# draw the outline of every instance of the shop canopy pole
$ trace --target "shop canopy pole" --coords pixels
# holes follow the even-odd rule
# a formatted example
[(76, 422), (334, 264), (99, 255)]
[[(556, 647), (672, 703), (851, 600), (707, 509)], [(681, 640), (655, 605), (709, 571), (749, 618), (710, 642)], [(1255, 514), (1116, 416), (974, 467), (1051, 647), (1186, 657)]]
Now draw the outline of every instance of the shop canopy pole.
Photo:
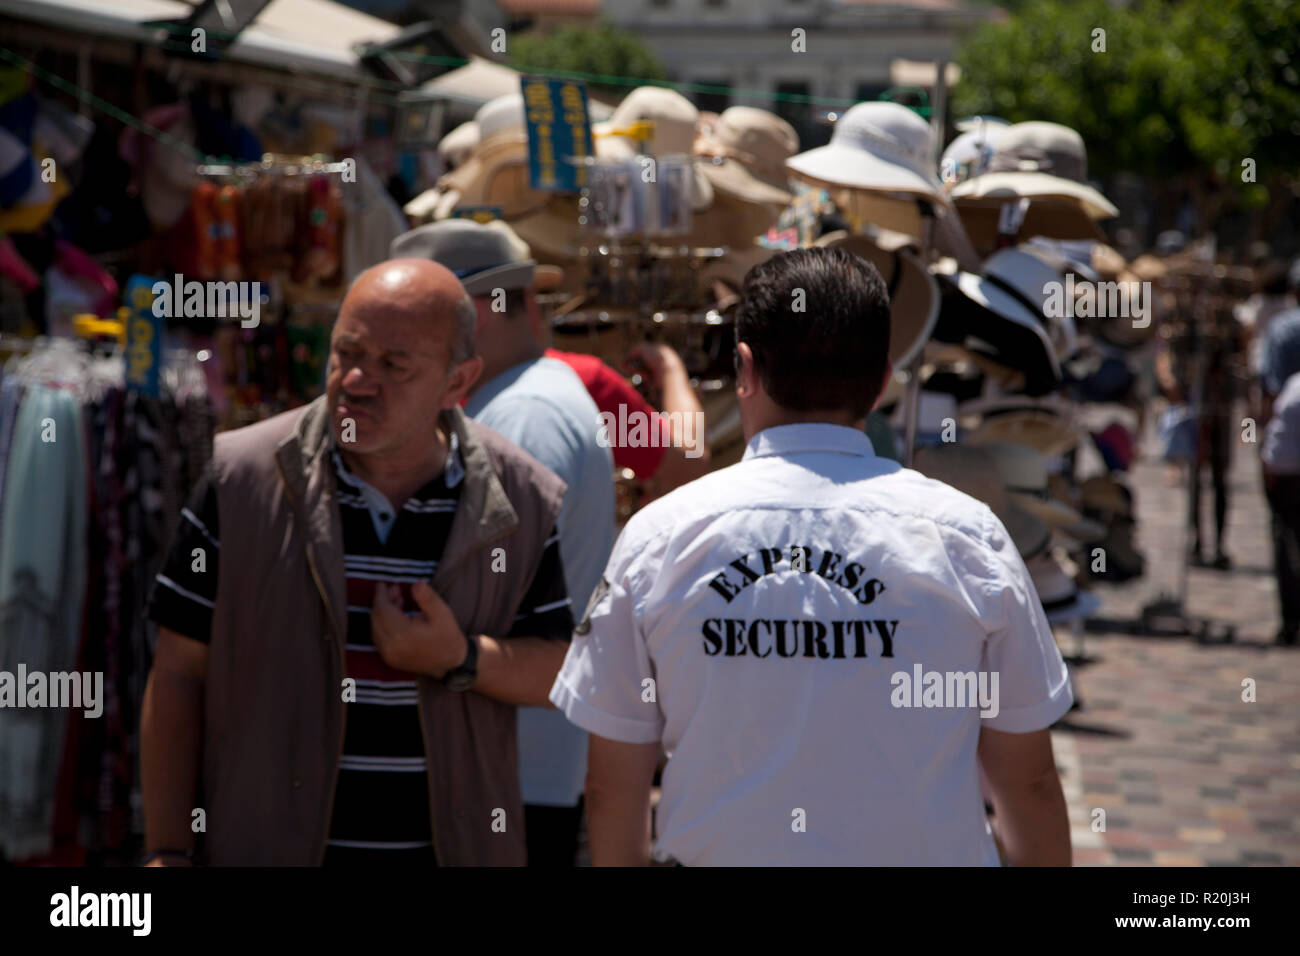
[[(902, 464), (906, 467), (912, 466), (919, 421), (919, 409), (921, 385), (920, 372), (923, 363), (924, 347), (922, 347), (906, 370), (908, 379), (903, 399), (904, 425), (904, 446), (902, 450)], [(931, 165), (936, 168), (943, 144), (946, 108), (946, 76), (947, 60), (935, 61), (934, 94), (932, 99), (930, 120), (932, 135)], [(921, 262), (929, 269), (936, 225), (935, 211), (929, 202), (919, 201), (924, 220), (920, 254)]]

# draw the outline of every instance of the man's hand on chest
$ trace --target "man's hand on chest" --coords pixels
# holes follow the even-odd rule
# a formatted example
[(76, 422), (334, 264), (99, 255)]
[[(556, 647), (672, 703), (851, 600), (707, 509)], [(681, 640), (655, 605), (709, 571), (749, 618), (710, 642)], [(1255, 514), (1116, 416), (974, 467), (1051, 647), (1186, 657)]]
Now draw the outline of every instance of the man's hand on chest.
[(396, 585), (380, 583), (376, 588), (371, 617), (372, 640), (385, 664), (411, 673), (424, 674), (440, 679), (463, 662), (467, 652), (466, 638), (445, 601), (425, 582), (421, 581), (411, 586), (411, 594), (421, 610), (409, 615), (401, 610), (399, 589)]

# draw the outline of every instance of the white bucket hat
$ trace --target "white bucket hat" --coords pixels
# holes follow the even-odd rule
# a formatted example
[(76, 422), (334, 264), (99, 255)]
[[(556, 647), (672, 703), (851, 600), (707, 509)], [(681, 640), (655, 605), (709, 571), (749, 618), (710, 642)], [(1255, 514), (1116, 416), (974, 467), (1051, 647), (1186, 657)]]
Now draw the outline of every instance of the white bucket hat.
[(835, 124), (829, 144), (797, 155), (787, 160), (787, 167), (794, 173), (818, 185), (841, 186), (885, 192), (911, 193), (941, 199), (944, 191), (932, 169), (932, 135), (930, 125), (911, 109), (893, 102), (865, 102), (853, 106)]
[(995, 198), (1052, 197), (1071, 201), (1081, 206), (1093, 220), (1118, 216), (1118, 209), (1099, 192), (1086, 183), (1087, 173), (1086, 150), (1081, 136), (1073, 129), (1056, 123), (1040, 122), (1016, 123), (1003, 130), (989, 164), (989, 171), (957, 185), (952, 192), (953, 197)]
[[(677, 91), (660, 87), (644, 86), (633, 90), (620, 102), (608, 121), (594, 124), (592, 130), (595, 141), (595, 154), (600, 159), (625, 160), (644, 152), (656, 158), (679, 155), (692, 156), (699, 118), (699, 110)], [(713, 200), (713, 189), (698, 168), (692, 168), (692, 208), (697, 211), (707, 208)], [(631, 134), (632, 125), (649, 122), (652, 126), (649, 139), (643, 142)]]

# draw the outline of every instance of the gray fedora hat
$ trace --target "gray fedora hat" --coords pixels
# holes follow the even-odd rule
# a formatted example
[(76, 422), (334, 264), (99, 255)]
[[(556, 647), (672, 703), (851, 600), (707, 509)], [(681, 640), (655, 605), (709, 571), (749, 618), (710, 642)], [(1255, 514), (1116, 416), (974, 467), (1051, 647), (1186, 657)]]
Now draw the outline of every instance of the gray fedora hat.
[(488, 295), (498, 288), (509, 290), (533, 286), (536, 262), (531, 258), (528, 245), (505, 223), (499, 220), (484, 224), (457, 218), (422, 225), (397, 237), (390, 245), (390, 257), (431, 259), (455, 273), (470, 296)]

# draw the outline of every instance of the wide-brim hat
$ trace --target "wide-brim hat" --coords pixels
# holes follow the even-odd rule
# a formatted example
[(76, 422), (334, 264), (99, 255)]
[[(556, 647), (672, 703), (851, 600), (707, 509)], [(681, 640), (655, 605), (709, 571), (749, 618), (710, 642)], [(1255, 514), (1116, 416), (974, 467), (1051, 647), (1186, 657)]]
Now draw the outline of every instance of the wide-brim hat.
[(796, 155), (786, 161), (787, 169), (820, 184), (895, 193), (917, 194), (939, 200), (945, 195), (942, 186), (932, 169), (932, 132), (929, 124), (911, 109), (893, 102), (865, 102), (853, 106), (835, 124), (829, 144)]
[(568, 270), (575, 262), (580, 250), (587, 242), (579, 222), (578, 198), (570, 195), (553, 194), (548, 202), (540, 208), (510, 220), (510, 225), (519, 237), (528, 244), (534, 258), (539, 262), (559, 265)]
[(1058, 388), (1062, 381), (1061, 368), (1043, 322), (1018, 301), (1002, 295), (998, 289), (984, 289), (979, 276), (960, 271), (951, 277), (939, 276), (941, 292), (940, 315), (933, 334), (937, 340), (966, 348), (976, 360), (981, 357), (1020, 373), (1024, 379), (1022, 391), (1031, 396), (1043, 395)]
[[(451, 217), (457, 208), (465, 206), (494, 206), (500, 208), (502, 217), (510, 219), (542, 207), (552, 194), (530, 187), (528, 139), (522, 93), (500, 95), (479, 108), (473, 120), (480, 138), (457, 167), (439, 178), (436, 184), (439, 194), (433, 205), (432, 218), (441, 220)], [(416, 209), (424, 209), (428, 203), (422, 202)]]
[[(679, 156), (692, 157), (700, 111), (677, 91), (660, 87), (644, 86), (632, 90), (618, 105), (608, 121), (592, 124), (595, 157), (604, 160), (627, 160), (642, 154), (641, 150), (656, 159)], [(691, 162), (691, 206), (697, 211), (707, 208), (713, 200), (713, 189), (698, 163)], [(648, 141), (640, 141), (629, 133), (635, 125), (646, 123), (652, 126)]]
[[(1078, 511), (1056, 498), (1035, 496), (1011, 491), (1009, 497), (1026, 510), (1035, 515), (1053, 528), (1077, 538), (1079, 529), (1084, 529), (1085, 534), (1091, 533), (1088, 529), (1096, 527), (1095, 523), (1087, 521)], [(1102, 533), (1096, 537), (1104, 536), (1104, 529), (1099, 529)]]
[(1047, 551), (1052, 532), (1048, 525), (1010, 499), (1006, 492), (995, 462), (986, 450), (962, 444), (945, 443), (916, 449), (913, 468), (926, 476), (950, 486), (988, 505), (1005, 527), (1013, 543), (1023, 558), (1027, 559)]
[(488, 295), (497, 289), (512, 290), (534, 285), (535, 261), (531, 258), (528, 245), (505, 223), (499, 220), (480, 224), (468, 219), (449, 219), (420, 226), (395, 238), (390, 245), (390, 258), (415, 258), (435, 261), (452, 271), (470, 296)]
[(547, 191), (532, 189), (529, 177), (527, 133), (519, 129), (508, 129), (484, 138), (461, 166), (439, 178), (438, 185), (441, 195), (432, 213), (435, 219), (449, 218), (457, 208), (465, 206), (494, 206), (500, 208), (502, 217), (510, 220), (546, 206), (552, 194)]
[[(990, 199), (1004, 201), (1022, 198), (1041, 199), (1055, 199), (1076, 205), (1092, 220), (1110, 219), (1119, 215), (1119, 210), (1097, 190), (1085, 184), (1039, 172), (988, 172), (958, 184), (951, 189), (953, 198)], [(1086, 236), (1057, 236), (1054, 238), (1086, 238)]]
[[(1064, 361), (1074, 354), (1077, 346), (1077, 332), (1071, 312), (1064, 300), (1066, 272), (1071, 268), (1062, 257), (1040, 247), (1023, 245), (1001, 250), (986, 259), (980, 271), (979, 294), (1003, 304), (1016, 302), (1043, 324), (1058, 360)], [(1059, 298), (1056, 304), (1059, 308), (1053, 308), (1053, 288)]]
[(1056, 373), (1059, 378), (1059, 354), (1053, 343), (1042, 311), (1031, 307), (1024, 296), (1016, 294), (987, 276), (960, 271), (953, 277), (954, 283), (963, 295), (986, 310), (1015, 325), (1039, 332), (1051, 355)]
[[(750, 202), (724, 192), (718, 192), (709, 208), (693, 215), (690, 231), (679, 243), (691, 247), (727, 247), (730, 255), (736, 253), (744, 255), (757, 248), (756, 241), (777, 223), (782, 209), (771, 204)], [(775, 250), (762, 247), (769, 254)]]
[(1011, 125), (1002, 130), (989, 164), (989, 171), (957, 185), (952, 191), (953, 197), (998, 198), (1056, 198), (1077, 204), (1095, 220), (1118, 217), (1118, 209), (1104, 196), (1086, 182), (1087, 170), (1086, 148), (1081, 136), (1073, 129), (1054, 123), (1031, 121)]
[[(1080, 521), (1054, 528), (1074, 545), (1095, 544), (1105, 539), (1110, 530), (1104, 525), (1087, 517), (1080, 512)], [(1070, 492), (1070, 485), (1064, 475), (1057, 473), (1048, 476), (1048, 490), (1053, 498), (1066, 504), (1078, 513), (1078, 508), (1074, 506), (1074, 497)]]
[(1036, 449), (1019, 442), (986, 439), (980, 440), (970, 435), (965, 443), (985, 450), (990, 454), (1003, 480), (1009, 499), (1052, 527), (1064, 530), (1071, 527), (1083, 527), (1084, 516), (1067, 503), (1050, 494), (1047, 477), (1046, 457)]
[(889, 194), (845, 187), (815, 181), (794, 172), (794, 178), (810, 186), (826, 189), (837, 208), (845, 217), (863, 224), (875, 226), (919, 239), (924, 235), (927, 221), (915, 194)]
[(959, 405), (958, 412), (963, 417), (998, 415), (1002, 413), (1016, 411), (1036, 411), (1057, 416), (1066, 420), (1073, 418), (1078, 409), (1078, 404), (1057, 396), (1046, 396), (1034, 398), (1024, 395), (1009, 394), (981, 397), (964, 401)]
[(701, 157), (706, 160), (696, 164), (696, 171), (706, 179), (715, 193), (722, 193), (748, 202), (782, 206), (793, 200), (793, 193), (786, 187), (757, 175), (741, 161), (730, 157), (716, 157), (712, 159)]
[(638, 154), (639, 140), (631, 131), (636, 124), (647, 123), (652, 125), (649, 135), (650, 154), (665, 153), (690, 153), (700, 120), (700, 111), (684, 96), (675, 90), (657, 86), (642, 86), (629, 91), (615, 108), (608, 120), (593, 124), (592, 131), (597, 141), (605, 140), (619, 150), (624, 157)]
[(701, 113), (700, 131), (694, 143), (694, 154), (712, 161), (701, 164), (700, 169), (716, 191), (750, 202), (786, 205), (793, 199), (784, 162), (798, 151), (798, 135), (789, 123), (767, 110), (744, 106), (733, 106), (716, 117)]
[(907, 237), (898, 237), (892, 249), (886, 249), (866, 236), (837, 231), (825, 235), (816, 240), (815, 246), (830, 248), (842, 248), (872, 263), (881, 274), (890, 296), (890, 359), (895, 368), (905, 368), (929, 339), (939, 315), (939, 292), (937, 284), (919, 260), (911, 253), (897, 244)]
[[(1031, 200), (1013, 241), (1039, 236), (1052, 239), (1100, 241), (1106, 237), (1097, 224), (1078, 204), (1053, 198), (1036, 198)], [(1006, 200), (964, 196), (957, 196), (954, 188), (953, 201), (961, 222), (972, 244), (981, 255), (991, 254), (997, 246), (1002, 206)]]
[(1026, 446), (1047, 457), (1053, 457), (1063, 454), (1076, 447), (1082, 439), (1083, 432), (1060, 415), (1047, 409), (1017, 408), (986, 412), (980, 425), (968, 435), (966, 440), (976, 444), (1011, 442)]

